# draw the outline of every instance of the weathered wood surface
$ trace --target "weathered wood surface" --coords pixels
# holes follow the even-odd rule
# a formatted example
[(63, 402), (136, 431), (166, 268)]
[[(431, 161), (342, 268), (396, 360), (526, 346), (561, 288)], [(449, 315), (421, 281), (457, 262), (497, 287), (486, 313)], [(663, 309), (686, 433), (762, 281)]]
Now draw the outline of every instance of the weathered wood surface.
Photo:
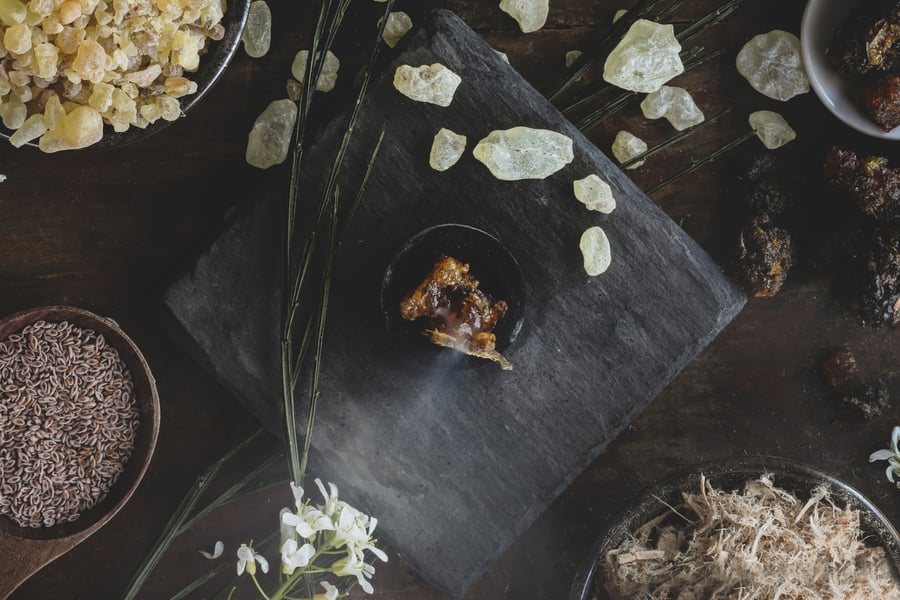
[[(264, 176), (243, 165), (245, 134), (254, 118), (270, 100), (281, 96), (294, 52), (304, 44), (300, 31), (312, 21), (295, 3), (272, 2), (277, 17), (273, 52), (263, 61), (239, 55), (215, 90), (183, 121), (141, 144), (112, 151), (44, 155), (0, 145), (0, 171), (10, 178), (0, 185), (0, 273), (0, 312), (6, 314), (32, 306), (66, 302), (115, 317), (144, 352), (159, 381), (163, 420), (156, 455), (144, 483), (119, 515), (91, 539), (51, 565), (17, 591), (13, 600), (41, 599), (65, 593), (70, 598), (118, 598), (128, 578), (195, 477), (229, 445), (246, 412), (161, 330), (154, 306), (164, 283), (220, 233), (231, 207), (246, 207), (262, 193)], [(844, 344), (856, 353), (864, 381), (884, 377), (893, 393), (900, 392), (897, 333), (863, 327), (835, 298), (831, 272), (796, 268), (781, 295), (771, 300), (752, 299), (736, 320), (582, 473), (465, 596), (469, 600), (564, 598), (577, 566), (610, 519), (648, 484), (700, 460), (746, 453), (768, 453), (804, 461), (841, 477), (871, 497), (896, 522), (900, 517), (900, 493), (883, 478), (883, 469), (867, 462), (868, 453), (886, 445), (897, 411), (865, 425), (838, 420), (835, 395), (823, 386), (817, 364), (827, 350)], [(709, 115), (730, 104), (735, 110), (689, 143), (668, 150), (628, 176), (645, 190), (690, 161), (747, 130), (746, 113), (763, 108), (783, 112), (801, 136), (789, 152), (812, 155), (846, 132), (809, 94), (781, 104), (754, 93), (732, 68), (739, 45), (755, 34), (777, 28), (798, 32), (803, 2), (749, 1), (726, 23), (696, 39), (708, 48), (725, 48), (725, 56), (679, 79)], [(567, 50), (586, 47), (621, 5), (605, 0), (553, 0), (549, 27), (523, 36), (493, 2), (451, 0), (439, 3), (456, 11), (495, 47), (508, 53), (514, 66), (540, 89), (557, 78)], [(725, 157), (652, 198), (721, 264), (731, 255), (735, 211), (733, 159)], [(270, 529), (278, 508), (291, 502), (287, 493), (227, 508), (181, 538), (150, 581), (143, 598), (165, 598), (211, 567), (196, 551), (222, 538), (231, 548)], [(446, 598), (413, 574), (402, 557), (395, 555), (377, 572), (375, 599), (442, 600)], [(628, 129), (653, 143), (671, 133), (666, 123), (644, 121), (634, 107), (587, 134), (601, 148), (607, 148), (617, 129)], [(718, 4), (712, 0), (685, 1), (678, 15), (696, 16)], [(415, 15), (423, 3), (402, 0), (397, 5)], [(341, 44), (356, 44), (349, 32)], [(753, 149), (750, 141), (734, 157)]]

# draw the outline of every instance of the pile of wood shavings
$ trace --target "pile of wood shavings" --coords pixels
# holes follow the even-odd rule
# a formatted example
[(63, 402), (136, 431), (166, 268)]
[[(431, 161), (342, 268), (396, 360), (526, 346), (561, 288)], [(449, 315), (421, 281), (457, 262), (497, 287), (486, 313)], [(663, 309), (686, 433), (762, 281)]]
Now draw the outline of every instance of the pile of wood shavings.
[(735, 600), (900, 599), (900, 593), (883, 548), (865, 546), (861, 532), (859, 511), (835, 506), (824, 487), (816, 488), (805, 504), (792, 494), (775, 487), (771, 475), (764, 475), (759, 479), (746, 482), (743, 493), (718, 491), (702, 476), (700, 494), (684, 493), (684, 504), (663, 514), (644, 525), (618, 547), (606, 553), (603, 567), (606, 591), (612, 599), (671, 600), (731, 599)]

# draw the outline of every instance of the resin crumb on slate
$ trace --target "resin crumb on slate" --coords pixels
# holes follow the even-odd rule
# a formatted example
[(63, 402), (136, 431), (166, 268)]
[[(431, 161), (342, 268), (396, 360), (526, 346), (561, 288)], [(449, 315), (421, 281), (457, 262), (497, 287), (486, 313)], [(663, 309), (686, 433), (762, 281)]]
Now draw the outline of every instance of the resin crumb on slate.
[(684, 71), (680, 55), (681, 47), (674, 35), (673, 25), (663, 25), (639, 18), (631, 27), (624, 37), (608, 56), (604, 65), (603, 79), (609, 83), (626, 90), (647, 93), (654, 92), (670, 80)]
[(565, 64), (567, 68), (572, 66), (582, 55), (582, 51), (576, 50), (571, 50), (566, 53), (565, 58)]
[(841, 400), (841, 411), (843, 415), (859, 420), (870, 421), (878, 418), (887, 413), (892, 403), (887, 387), (882, 383), (871, 385), (865, 385), (843, 396)]
[(843, 348), (832, 352), (822, 361), (821, 365), (822, 371), (825, 381), (828, 386), (835, 387), (842, 385), (854, 378), (858, 371), (856, 359), (852, 352), (849, 349)]
[(294, 125), (298, 111), (296, 103), (288, 98), (271, 102), (260, 116), (256, 119), (248, 137), (248, 144), (246, 152), (246, 160), (250, 165), (263, 169), (282, 163), (286, 160), (290, 146)]
[(757, 297), (770, 297), (775, 295), (783, 284), (792, 265), (792, 239), (787, 231), (772, 224), (765, 219), (756, 217), (740, 233), (736, 266), (737, 278), (746, 291)]
[(609, 184), (596, 175), (592, 174), (584, 178), (573, 182), (574, 194), (577, 200), (583, 203), (587, 209), (607, 214), (611, 213), (616, 207), (616, 202)]
[(794, 34), (780, 30), (774, 30), (765, 34), (757, 35), (744, 45), (737, 56), (736, 63), (737, 70), (755, 90), (773, 99), (785, 101), (795, 96), (809, 91), (809, 81), (802, 61), (799, 40)]
[(796, 132), (791, 128), (783, 117), (778, 113), (771, 111), (764, 110), (751, 113), (748, 119), (751, 128), (756, 132), (757, 136), (766, 148), (771, 150), (778, 149), (796, 138)]
[(864, 323), (871, 325), (900, 325), (900, 230), (893, 228), (877, 229), (873, 235), (872, 246), (864, 265), (861, 275), (861, 290), (855, 304)]
[(271, 12), (267, 3), (263, 0), (254, 0), (250, 5), (249, 11), (245, 28), (241, 38), (246, 52), (250, 57), (257, 58), (264, 56), (269, 50), (271, 42)]
[[(621, 164), (647, 151), (648, 147), (647, 143), (641, 139), (627, 131), (623, 130), (618, 132), (613, 142), (611, 149), (614, 156)], [(625, 168), (630, 169), (637, 168), (644, 164), (645, 160), (641, 160)]]
[(583, 258), (583, 265), (586, 273), (590, 276), (596, 276), (602, 274), (609, 268), (612, 259), (610, 242), (604, 231), (599, 226), (595, 226), (588, 229), (582, 234), (579, 245)]
[(528, 179), (543, 179), (557, 172), (574, 159), (573, 143), (571, 138), (555, 131), (522, 127), (515, 127), (510, 129), (493, 131), (476, 145), (473, 151), (474, 157), (485, 165), (497, 179), (509, 181)]
[(442, 128), (435, 134), (430, 154), (429, 163), (432, 169), (443, 172), (447, 170), (456, 164), (462, 156), (465, 150), (467, 142), (467, 138), (448, 129)]
[(402, 65), (396, 69), (393, 84), (396, 89), (405, 96), (415, 101), (423, 102), (445, 107), (451, 104), (456, 91), (462, 80), (456, 73), (439, 63), (424, 65), (417, 67)]
[(640, 105), (643, 115), (649, 119), (665, 118), (676, 130), (681, 131), (704, 121), (705, 117), (689, 93), (685, 89), (678, 87), (662, 86), (660, 89), (647, 95)]
[(865, 214), (884, 222), (900, 223), (900, 169), (891, 167), (886, 157), (876, 156), (861, 157), (850, 150), (833, 147), (827, 153), (823, 167), (826, 180), (849, 196)]
[(549, 12), (549, 0), (501, 0), (499, 6), (502, 11), (510, 15), (518, 24), (523, 33), (530, 33), (539, 30), (545, 25)]

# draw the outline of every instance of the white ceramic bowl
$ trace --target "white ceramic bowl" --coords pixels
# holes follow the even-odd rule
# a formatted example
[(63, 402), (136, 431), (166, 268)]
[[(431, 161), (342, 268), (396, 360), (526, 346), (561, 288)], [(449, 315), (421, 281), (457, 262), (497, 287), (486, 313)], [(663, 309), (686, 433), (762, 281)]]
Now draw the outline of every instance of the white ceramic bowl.
[(863, 133), (877, 138), (889, 140), (900, 140), (900, 126), (886, 133), (854, 102), (851, 93), (853, 85), (843, 78), (831, 64), (826, 55), (826, 51), (836, 31), (850, 12), (859, 3), (848, 0), (808, 0), (802, 20), (800, 39), (803, 59), (812, 88), (818, 97), (835, 116), (849, 126)]

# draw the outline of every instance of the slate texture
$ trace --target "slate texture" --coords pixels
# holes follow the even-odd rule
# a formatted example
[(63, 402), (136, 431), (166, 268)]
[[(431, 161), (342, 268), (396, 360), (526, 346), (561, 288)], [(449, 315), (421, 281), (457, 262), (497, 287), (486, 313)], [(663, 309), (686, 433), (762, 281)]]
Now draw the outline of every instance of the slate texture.
[[(344, 498), (379, 517), (379, 535), (430, 583), (457, 598), (484, 570), (739, 311), (745, 300), (705, 252), (659, 209), (630, 180), (454, 14), (438, 10), (371, 88), (341, 181), (341, 190), (355, 190), (382, 124), (387, 134), (367, 190), (337, 259), (310, 473), (338, 484)], [(516, 369), (502, 372), (496, 365), (386, 334), (380, 303), (381, 281), (392, 255), (415, 233), (442, 222), (476, 226), (499, 238), (519, 261), (527, 292), (527, 312), (523, 332), (505, 353)], [(262, 201), (254, 213), (230, 229), (165, 296), (165, 303), (214, 373), (273, 431), (280, 432), (280, 382), (277, 342), (280, 228), (278, 203)], [(520, 125), (557, 130), (574, 139), (575, 161), (544, 181), (498, 182), (471, 155), (471, 148), (491, 131)], [(452, 106), (445, 108), (413, 102), (392, 89), (393, 71), (400, 64), (420, 65), (441, 62), (463, 77)], [(584, 229), (600, 224), (610, 238), (614, 260), (606, 273), (593, 279), (584, 273), (578, 242)], [(441, 126), (469, 136), (469, 151), (455, 167), (441, 174), (428, 168), (432, 137)], [(596, 173), (611, 185), (619, 206), (610, 216), (588, 211), (573, 196), (572, 181)], [(304, 195), (313, 199), (344, 127), (340, 120), (330, 127), (310, 156)]]

